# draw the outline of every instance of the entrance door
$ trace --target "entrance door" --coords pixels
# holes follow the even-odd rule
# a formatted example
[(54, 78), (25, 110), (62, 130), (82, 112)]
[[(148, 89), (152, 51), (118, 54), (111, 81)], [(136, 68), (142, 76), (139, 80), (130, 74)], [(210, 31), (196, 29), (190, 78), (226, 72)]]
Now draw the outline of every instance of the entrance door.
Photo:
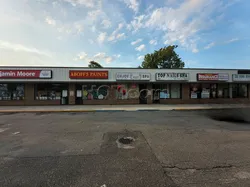
[(147, 104), (147, 84), (139, 84), (139, 88), (140, 94), (139, 98), (140, 104)]
[(68, 103), (68, 98), (69, 100), (68, 94), (68, 90), (62, 90), (61, 99), (61, 105), (67, 105)]

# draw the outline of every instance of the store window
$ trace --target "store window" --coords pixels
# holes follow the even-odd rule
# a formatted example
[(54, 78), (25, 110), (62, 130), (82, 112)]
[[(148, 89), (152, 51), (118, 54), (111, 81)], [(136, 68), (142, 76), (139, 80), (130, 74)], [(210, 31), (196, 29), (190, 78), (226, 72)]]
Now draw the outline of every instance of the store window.
[(154, 94), (154, 100), (158, 98), (161, 99), (180, 99), (181, 97), (181, 84), (156, 84), (154, 85), (153, 86), (154, 91), (153, 96)]
[(248, 98), (248, 89), (249, 89), (247, 84), (233, 84), (232, 87), (232, 97), (235, 98)]
[(47, 83), (43, 83), (39, 84), (36, 84), (35, 87), (35, 99), (38, 100), (61, 100), (62, 97), (67, 97), (68, 95), (67, 90), (68, 92), (68, 84), (59, 84), (53, 83), (55, 84)]
[(24, 84), (14, 83), (9, 83), (5, 84), (0, 84), (0, 100), (24, 100)]
[(76, 87), (76, 95), (77, 99), (88, 100), (100, 100), (107, 99), (110, 93), (110, 89), (111, 89), (110, 85), (106, 84), (77, 84)]
[(191, 84), (190, 87), (190, 98), (193, 99), (201, 99), (214, 98), (218, 98), (218, 84)]
[(230, 97), (229, 92), (229, 84), (218, 84), (218, 91), (217, 89), (218, 93), (217, 91), (218, 98), (229, 98)]
[(135, 83), (119, 84), (119, 83), (116, 85), (114, 85), (116, 92), (115, 90), (116, 94), (116, 99), (135, 99), (139, 98), (140, 94), (139, 89), (139, 85)]

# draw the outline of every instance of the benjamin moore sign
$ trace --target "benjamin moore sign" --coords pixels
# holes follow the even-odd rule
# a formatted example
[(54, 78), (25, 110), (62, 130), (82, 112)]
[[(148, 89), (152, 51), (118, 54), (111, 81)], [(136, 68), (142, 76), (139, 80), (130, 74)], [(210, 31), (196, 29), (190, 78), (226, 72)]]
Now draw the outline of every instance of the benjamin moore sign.
[(248, 81), (250, 82), (250, 74), (233, 74), (233, 78), (232, 76), (234, 82), (235, 81), (245, 81), (243, 82)]
[(52, 71), (50, 70), (0, 70), (0, 78), (3, 79), (51, 79), (52, 77)]
[(150, 80), (151, 77), (149, 73), (131, 73), (119, 72), (121, 73), (117, 73), (116, 76), (116, 80), (148, 80), (146, 81)]
[(156, 73), (156, 80), (163, 81), (185, 81), (189, 80), (189, 73)]

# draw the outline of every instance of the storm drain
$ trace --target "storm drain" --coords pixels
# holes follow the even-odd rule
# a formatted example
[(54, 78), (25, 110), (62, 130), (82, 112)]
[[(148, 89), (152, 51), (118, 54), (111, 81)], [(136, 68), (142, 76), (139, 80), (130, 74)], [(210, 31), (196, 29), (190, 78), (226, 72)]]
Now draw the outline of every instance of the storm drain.
[(136, 139), (130, 136), (128, 136), (124, 137), (126, 136), (119, 138), (116, 140), (117, 146), (118, 148), (125, 149), (131, 149), (135, 148), (135, 143), (134, 145), (135, 140)]
[(118, 138), (119, 143), (125, 144), (126, 145), (130, 144), (135, 141), (135, 139), (131, 137), (123, 137), (119, 139)]

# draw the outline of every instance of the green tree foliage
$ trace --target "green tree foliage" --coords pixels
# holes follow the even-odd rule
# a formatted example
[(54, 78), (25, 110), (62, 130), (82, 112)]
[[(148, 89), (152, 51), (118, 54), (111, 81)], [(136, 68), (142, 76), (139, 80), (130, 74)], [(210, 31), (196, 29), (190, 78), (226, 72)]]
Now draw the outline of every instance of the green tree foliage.
[(170, 46), (162, 48), (157, 51), (153, 51), (155, 52), (150, 54), (145, 55), (144, 60), (142, 63), (141, 67), (144, 68), (150, 68), (155, 69), (159, 68), (170, 69), (184, 68), (185, 64), (181, 59), (177, 53), (175, 52), (175, 48), (179, 47), (176, 45), (170, 45)]
[(94, 61), (90, 61), (88, 67), (91, 68), (103, 68), (99, 63)]

